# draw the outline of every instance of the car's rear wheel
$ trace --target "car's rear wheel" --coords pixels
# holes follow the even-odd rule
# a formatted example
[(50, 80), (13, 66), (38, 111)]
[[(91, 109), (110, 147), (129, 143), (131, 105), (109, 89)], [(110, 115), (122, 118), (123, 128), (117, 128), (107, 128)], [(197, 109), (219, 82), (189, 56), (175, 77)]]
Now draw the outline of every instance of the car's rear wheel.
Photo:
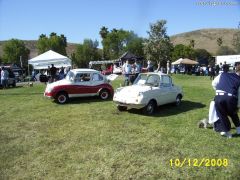
[(109, 98), (110, 96), (110, 94), (108, 90), (104, 89), (105, 90), (101, 90), (99, 94), (99, 97), (103, 100), (105, 100)]
[(120, 111), (126, 111), (127, 109), (127, 107), (125, 106), (119, 106), (118, 104), (117, 109)]
[(16, 81), (14, 81), (12, 85), (12, 87), (16, 87)]
[(153, 100), (151, 100), (143, 109), (143, 113), (146, 115), (152, 115), (155, 111), (157, 106), (155, 101)]
[(183, 96), (179, 95), (176, 97), (175, 105), (178, 106), (181, 104), (182, 97)]
[(56, 98), (57, 103), (61, 104), (65, 104), (68, 100), (69, 98), (67, 94), (68, 93), (62, 92), (58, 93), (58, 94)]

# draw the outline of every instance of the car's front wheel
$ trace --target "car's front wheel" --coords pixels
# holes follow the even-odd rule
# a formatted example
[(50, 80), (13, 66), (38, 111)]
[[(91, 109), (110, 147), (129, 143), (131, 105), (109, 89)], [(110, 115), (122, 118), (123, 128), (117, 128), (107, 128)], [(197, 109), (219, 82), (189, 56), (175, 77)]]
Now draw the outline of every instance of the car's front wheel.
[(125, 106), (119, 106), (118, 104), (117, 109), (120, 111), (126, 111), (127, 109), (127, 107)]
[(143, 109), (143, 113), (146, 115), (152, 115), (155, 111), (157, 106), (155, 101), (153, 100), (151, 100)]
[(178, 106), (181, 104), (182, 97), (183, 96), (179, 95), (176, 97), (175, 105)]
[(109, 98), (110, 96), (110, 95), (109, 91), (104, 89), (105, 90), (101, 90), (99, 94), (99, 97), (103, 100), (105, 100)]
[(68, 100), (69, 99), (67, 93), (63, 92), (62, 92), (58, 93), (58, 94), (56, 98), (56, 101), (60, 104), (65, 104)]

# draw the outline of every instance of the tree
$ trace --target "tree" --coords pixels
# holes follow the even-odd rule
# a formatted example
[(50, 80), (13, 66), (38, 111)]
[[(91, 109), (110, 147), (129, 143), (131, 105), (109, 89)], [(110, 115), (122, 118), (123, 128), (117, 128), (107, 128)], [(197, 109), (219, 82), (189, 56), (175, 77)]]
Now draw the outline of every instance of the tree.
[(222, 38), (220, 36), (217, 40), (217, 42), (218, 46), (222, 46), (223, 42)]
[(144, 52), (147, 58), (148, 59), (156, 62), (160, 61), (161, 65), (165, 66), (168, 60), (170, 60), (171, 54), (171, 52), (173, 48), (173, 46), (168, 35), (167, 34), (165, 24), (166, 26), (166, 20), (160, 20), (153, 24), (150, 24), (150, 31), (146, 33), (148, 33), (149, 37), (150, 38), (146, 39), (144, 46)]
[(175, 60), (179, 59), (180, 58), (184, 58), (195, 59), (196, 55), (195, 57), (195, 50), (189, 46), (186, 46), (182, 44), (180, 44), (176, 45), (173, 49), (172, 54), (172, 59)]
[(189, 45), (192, 49), (193, 48), (195, 47), (195, 40), (191, 39)]
[(41, 34), (39, 37), (37, 44), (38, 54), (44, 53), (45, 52), (49, 50), (52, 50), (59, 53), (63, 55), (67, 55), (66, 51), (67, 43), (67, 39), (62, 33), (59, 37), (56, 33), (52, 32), (48, 38), (45, 34)]
[(107, 52), (109, 58), (111, 59), (115, 59), (117, 58), (124, 53), (124, 47), (126, 47), (127, 43), (128, 35), (129, 37), (129, 32), (127, 31), (121, 30), (123, 29), (117, 30), (118, 29), (113, 29), (107, 36), (104, 43), (106, 48), (106, 52)]
[(217, 55), (233, 55), (237, 54), (234, 50), (227, 46), (220, 46), (218, 50), (217, 51)]
[(109, 33), (108, 28), (107, 29), (104, 25), (100, 30), (99, 35), (100, 33), (101, 38), (104, 39), (106, 38), (108, 33)]
[(204, 64), (206, 65), (210, 64), (214, 64), (214, 59), (213, 59), (211, 54), (205, 49), (196, 49), (195, 51), (195, 55), (197, 60), (199, 63), (200, 64)]
[(144, 42), (143, 38), (141, 38), (134, 34), (132, 34), (132, 36), (127, 45), (126, 46), (125, 50), (130, 52), (134, 54), (139, 57), (144, 57)]
[(16, 64), (21, 65), (20, 58), (21, 57), (22, 62), (23, 66), (26, 66), (27, 64), (27, 62), (30, 51), (27, 47), (26, 49), (24, 42), (20, 40), (16, 39), (12, 39), (7, 42), (6, 43), (3, 48), (3, 62), (8, 63), (12, 63)]
[(98, 46), (98, 41), (93, 41), (90, 39), (85, 39), (83, 43), (83, 44), (78, 45), (77, 49), (75, 54), (72, 55), (73, 58), (74, 56), (74, 64), (75, 64), (79, 67), (88, 67), (88, 63), (91, 61), (100, 59), (101, 57), (101, 56), (97, 48)]
[(102, 59), (107, 59), (107, 54), (106, 49), (105, 40), (108, 34), (109, 33), (108, 28), (107, 29), (104, 25), (100, 30), (100, 32), (99, 33), (102, 39), (103, 50), (102, 53)]
[(142, 56), (143, 54), (143, 40), (136, 35), (133, 31), (125, 31), (127, 30), (113, 28), (110, 32), (108, 32), (106, 27), (102, 27), (100, 31), (100, 34), (103, 40), (102, 39), (103, 50), (103, 54), (105, 59), (115, 59), (122, 55), (125, 51), (130, 51), (136, 55), (138, 56)]

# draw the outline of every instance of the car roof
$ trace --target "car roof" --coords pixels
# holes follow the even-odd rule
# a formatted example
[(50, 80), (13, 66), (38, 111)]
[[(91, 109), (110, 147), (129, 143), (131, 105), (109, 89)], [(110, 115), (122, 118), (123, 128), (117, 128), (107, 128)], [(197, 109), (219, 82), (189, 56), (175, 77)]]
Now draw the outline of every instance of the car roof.
[(99, 71), (92, 69), (84, 68), (81, 68), (77, 69), (72, 69), (71, 71), (75, 72), (73, 73), (82, 72), (93, 73), (94, 72), (98, 73)]

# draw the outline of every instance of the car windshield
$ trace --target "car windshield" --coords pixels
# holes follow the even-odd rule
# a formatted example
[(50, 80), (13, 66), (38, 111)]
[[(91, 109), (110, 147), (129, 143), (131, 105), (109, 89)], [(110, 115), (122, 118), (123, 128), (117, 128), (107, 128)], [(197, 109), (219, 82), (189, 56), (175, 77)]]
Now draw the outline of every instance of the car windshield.
[(74, 78), (74, 73), (71, 71), (70, 70), (66, 76), (66, 80), (68, 80), (72, 81)]
[(159, 83), (160, 79), (158, 75), (154, 74), (140, 74), (134, 82), (135, 85), (142, 85), (155, 86), (159, 86)]

